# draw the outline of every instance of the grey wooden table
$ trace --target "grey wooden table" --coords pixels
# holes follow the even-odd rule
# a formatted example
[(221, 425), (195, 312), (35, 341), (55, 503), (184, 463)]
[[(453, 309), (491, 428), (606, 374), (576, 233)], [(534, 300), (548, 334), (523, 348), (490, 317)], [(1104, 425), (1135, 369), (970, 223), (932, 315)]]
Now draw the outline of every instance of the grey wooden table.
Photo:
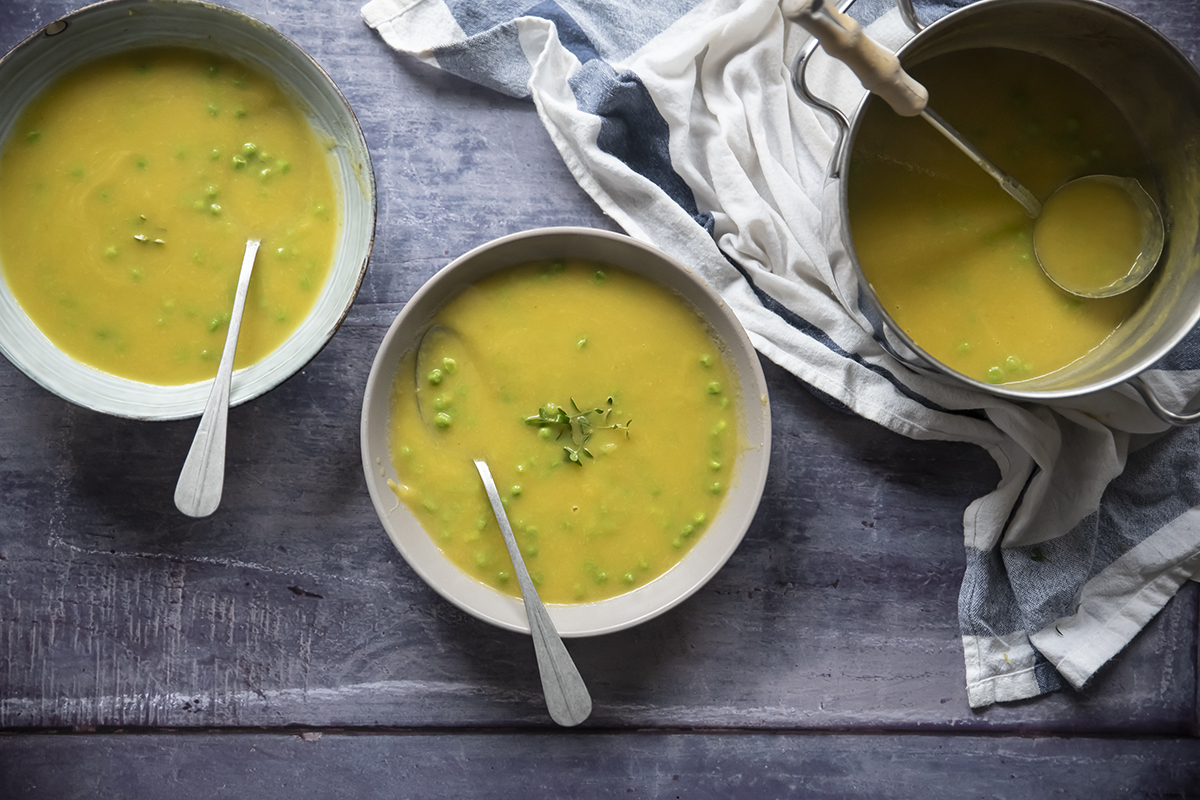
[[(368, 499), (358, 456), (358, 409), (369, 366), (387, 325), (420, 284), (451, 258), (496, 236), (548, 224), (614, 228), (569, 176), (531, 107), (392, 53), (360, 20), (358, 0), (225, 0), (294, 38), (329, 71), (357, 111), (372, 152), (380, 199), (376, 246), (365, 284), (342, 331), (308, 367), (270, 394), (231, 412), (229, 479), (222, 508), (209, 520), (191, 521), (173, 510), (172, 491), (196, 422), (146, 424), (110, 418), (71, 406), (0, 361), (0, 797), (446, 797), (570, 796), (755, 797), (1183, 797), (1200, 795), (1197, 667), (1200, 590), (1190, 583), (1086, 689), (972, 712), (966, 701), (956, 602), (964, 559), (960, 517), (968, 502), (993, 487), (998, 473), (985, 452), (963, 445), (911, 442), (824, 405), (788, 374), (766, 362), (774, 427), (771, 473), (760, 510), (744, 542), (716, 578), (680, 608), (628, 632), (568, 643), (594, 695), (595, 713), (580, 730), (557, 730), (545, 714), (529, 640), (479, 623), (440, 599), (412, 572), (387, 540)], [(1121, 0), (1196, 57), (1200, 54), (1200, 5), (1192, 0)], [(74, 0), (0, 0), (0, 50), (80, 5)]]

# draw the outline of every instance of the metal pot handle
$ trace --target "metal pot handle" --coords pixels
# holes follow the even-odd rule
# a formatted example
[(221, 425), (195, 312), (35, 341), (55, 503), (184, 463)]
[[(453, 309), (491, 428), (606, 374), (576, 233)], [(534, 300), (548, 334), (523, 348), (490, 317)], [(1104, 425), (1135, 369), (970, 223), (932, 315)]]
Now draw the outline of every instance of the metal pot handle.
[[(839, 108), (813, 94), (806, 83), (806, 71), (811, 58), (820, 45), (819, 41), (814, 37), (796, 57), (792, 71), (793, 86), (799, 97), (809, 106), (830, 116), (838, 129), (833, 150), (834, 156), (830, 159), (828, 178), (839, 179), (843, 170), (845, 155), (843, 146), (849, 129), (849, 120)], [(839, 7), (840, 12), (847, 13), (856, 0), (848, 0), (845, 4)]]
[[(837, 134), (834, 146), (834, 156), (830, 161), (829, 178), (839, 179), (845, 167), (844, 143), (849, 130), (849, 120), (839, 108), (813, 94), (806, 83), (806, 71), (812, 55), (821, 44), (815, 37), (798, 55), (792, 69), (793, 85), (798, 96), (808, 105), (829, 115), (833, 120), (837, 128)], [(907, 26), (915, 33), (919, 33), (924, 27), (917, 16), (912, 0), (896, 0), (902, 18)], [(848, 0), (837, 9), (842, 14), (846, 14), (856, 1)], [(785, 14), (788, 4), (784, 2)]]
[(918, 17), (915, 9), (912, 0), (897, 0), (897, 4), (899, 9), (900, 14), (907, 27), (915, 34), (920, 33), (925, 27)]
[(1192, 424), (1200, 421), (1200, 411), (1189, 413), (1174, 412), (1166, 408), (1154, 392), (1143, 380), (1140, 376), (1135, 376), (1126, 382), (1138, 393), (1153, 413), (1163, 421), (1175, 426), (1183, 426)]

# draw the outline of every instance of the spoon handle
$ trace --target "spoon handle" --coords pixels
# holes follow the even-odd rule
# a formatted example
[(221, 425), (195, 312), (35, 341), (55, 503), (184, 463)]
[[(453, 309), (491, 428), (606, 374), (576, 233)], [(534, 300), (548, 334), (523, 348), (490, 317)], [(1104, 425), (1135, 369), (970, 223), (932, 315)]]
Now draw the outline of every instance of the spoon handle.
[(187, 516), (202, 517), (211, 515), (219, 505), (222, 496), (225, 460), (226, 432), (230, 389), (234, 358), (250, 279), (260, 240), (250, 238), (247, 242), (240, 272), (225, 343), (218, 369), (197, 430), (179, 478), (174, 497), (177, 508)]
[(519, 550), (495, 483), (485, 461), (475, 460), (475, 464), (483, 482), (492, 508), (502, 532), (520, 587), (530, 627), (547, 707), (551, 717), (559, 725), (570, 727), (583, 722), (591, 713), (592, 703), (588, 689), (569, 654), (534, 586)]

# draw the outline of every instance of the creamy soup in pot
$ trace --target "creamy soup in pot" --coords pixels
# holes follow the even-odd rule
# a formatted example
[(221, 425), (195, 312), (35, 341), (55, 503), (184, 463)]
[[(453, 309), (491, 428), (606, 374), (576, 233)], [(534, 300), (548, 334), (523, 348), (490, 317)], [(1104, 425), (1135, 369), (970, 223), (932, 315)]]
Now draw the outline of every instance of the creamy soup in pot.
[(84, 363), (110, 374), (154, 384), (184, 384), (213, 377), (222, 350), (246, 239), (261, 238), (237, 349), (237, 367), (253, 364), (278, 347), (309, 313), (329, 274), (339, 219), (329, 156), (297, 104), (267, 74), (216, 54), (181, 48), (127, 52), (83, 65), (54, 82), (21, 113), (0, 153), (0, 268), (13, 296), (36, 325), (58, 348)]
[(579, 260), (531, 263), (508, 268), (466, 289), (440, 311), (421, 344), (408, 354), (393, 382), (388, 443), (398, 482), (392, 487), (451, 562), (478, 581), (515, 596), (519, 593), (512, 566), (473, 460), (484, 457), (496, 481), (526, 564), (544, 602), (564, 604), (602, 600), (645, 585), (681, 561), (717, 514), (735, 473), (741, 400), (735, 378), (704, 321), (680, 296), (617, 267)]
[[(1033, 224), (1021, 206), (923, 119), (901, 117), (873, 99), (863, 117), (848, 175), (849, 227), (861, 269), (890, 317), (925, 351), (956, 371), (976, 380), (1002, 384), (1048, 375), (1080, 359), (1110, 337), (1142, 302), (1150, 284), (1108, 299), (1084, 299), (1059, 289), (1039, 269), (1032, 246)], [(1105, 174), (1136, 178), (1148, 189), (1154, 186), (1148, 164), (1129, 124), (1096, 87), (1071, 70), (1047, 58), (1011, 50), (985, 49), (944, 54), (911, 68), (911, 73), (929, 89), (931, 106), (975, 146), (1044, 201), (1064, 182), (1084, 175)], [(1122, 242), (1096, 243), (1089, 228), (1076, 228), (1068, 222), (1057, 226), (1059, 259), (1081, 256), (1080, 269), (1093, 269), (1095, 253), (1116, 250)], [(1117, 209), (1113, 224), (1100, 226), (1117, 239), (1136, 236)], [(1082, 201), (1097, 203), (1090, 213), (1106, 213), (1093, 196)]]

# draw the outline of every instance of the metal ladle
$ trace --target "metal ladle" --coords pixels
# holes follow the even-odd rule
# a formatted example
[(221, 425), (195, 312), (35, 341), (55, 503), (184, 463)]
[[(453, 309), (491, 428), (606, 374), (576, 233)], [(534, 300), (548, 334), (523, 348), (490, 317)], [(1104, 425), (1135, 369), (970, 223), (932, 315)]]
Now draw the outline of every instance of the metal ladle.
[[(1043, 205), (1030, 191), (984, 156), (967, 140), (928, 106), (928, 90), (904, 71), (897, 57), (867, 36), (857, 22), (822, 0), (783, 0), (782, 9), (785, 16), (795, 21), (816, 38), (826, 52), (849, 67), (867, 90), (883, 99), (897, 113), (903, 116), (920, 116), (978, 165), (1024, 208), (1028, 216), (1035, 221), (1041, 216)], [(1061, 185), (1054, 194), (1080, 182), (1095, 181), (1107, 182), (1122, 188), (1134, 203), (1141, 221), (1143, 236), (1139, 254), (1125, 275), (1104, 285), (1075, 283), (1052, 263), (1047, 264), (1038, 250), (1035, 224), (1034, 251), (1040, 267), (1050, 280), (1067, 292), (1086, 298), (1108, 297), (1131, 290), (1145, 279), (1158, 263), (1164, 244), (1164, 229), (1161, 214), (1156, 204), (1135, 179), (1094, 174)]]

